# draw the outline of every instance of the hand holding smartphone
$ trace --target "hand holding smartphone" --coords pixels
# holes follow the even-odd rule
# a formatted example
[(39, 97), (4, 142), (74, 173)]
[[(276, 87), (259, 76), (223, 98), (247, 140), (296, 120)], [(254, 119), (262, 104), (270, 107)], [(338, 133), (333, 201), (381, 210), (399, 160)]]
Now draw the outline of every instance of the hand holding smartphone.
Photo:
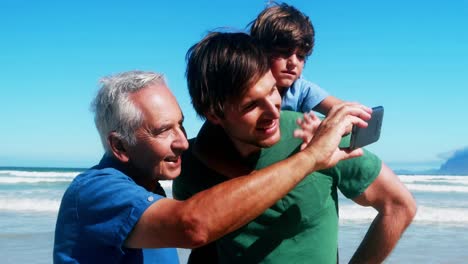
[(367, 121), (368, 125), (366, 128), (361, 128), (355, 125), (352, 128), (350, 144), (349, 148), (353, 150), (353, 149), (360, 148), (375, 142), (379, 139), (380, 136), (383, 117), (384, 112), (384, 108), (382, 106), (372, 107), (373, 113), (372, 111), (371, 119)]

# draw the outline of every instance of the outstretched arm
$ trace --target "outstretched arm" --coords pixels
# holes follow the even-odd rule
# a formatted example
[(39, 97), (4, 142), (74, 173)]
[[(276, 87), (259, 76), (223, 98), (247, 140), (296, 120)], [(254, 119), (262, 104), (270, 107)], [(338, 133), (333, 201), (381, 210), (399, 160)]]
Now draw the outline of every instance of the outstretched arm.
[(328, 96), (323, 100), (317, 106), (313, 108), (313, 110), (325, 115), (328, 115), (328, 113), (333, 106), (336, 105), (343, 103), (345, 101), (342, 101), (342, 100), (330, 95), (331, 96)]
[(354, 199), (355, 202), (364, 206), (373, 206), (378, 212), (378, 214), (372, 223), (364, 239), (349, 263), (381, 263), (392, 251), (405, 230), (409, 225), (413, 219), (416, 213), (416, 203), (411, 194), (391, 169), (382, 163), (382, 168), (377, 178), (366, 190), (363, 194)]
[(370, 117), (371, 109), (358, 104), (348, 103), (333, 108), (330, 112), (328, 117), (322, 121), (310, 143), (304, 150), (288, 158), (261, 170), (255, 171), (245, 176), (236, 177), (197, 194), (184, 201), (178, 201), (170, 199), (162, 199), (156, 202), (145, 211), (125, 243), (126, 247), (136, 248), (155, 247), (176, 247), (193, 248), (201, 246), (217, 239), (239, 228), (252, 220), (263, 212), (292, 189), (307, 175), (314, 171), (331, 167), (341, 160), (356, 157), (362, 155), (362, 149), (351, 150), (338, 148), (342, 135), (350, 132), (352, 125), (366, 126), (366, 122)]

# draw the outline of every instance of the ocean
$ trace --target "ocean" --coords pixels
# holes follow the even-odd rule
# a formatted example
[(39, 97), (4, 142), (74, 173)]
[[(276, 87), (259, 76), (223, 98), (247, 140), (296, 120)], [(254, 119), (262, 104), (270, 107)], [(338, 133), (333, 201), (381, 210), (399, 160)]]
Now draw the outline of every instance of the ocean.
[[(1, 263), (51, 263), (55, 223), (62, 194), (70, 182), (83, 169), (41, 168), (14, 168), (0, 167), (0, 249)], [(430, 175), (398, 175), (418, 201), (418, 211), (414, 221), (404, 234), (397, 246), (385, 263), (468, 263), (468, 176)], [(372, 208), (364, 208), (356, 205), (340, 196), (340, 228), (339, 239), (340, 263), (347, 263), (365, 234), (369, 225), (376, 213)], [(188, 250), (179, 250), (182, 264), (186, 262)], [(171, 182), (162, 182), (167, 194), (171, 194)]]

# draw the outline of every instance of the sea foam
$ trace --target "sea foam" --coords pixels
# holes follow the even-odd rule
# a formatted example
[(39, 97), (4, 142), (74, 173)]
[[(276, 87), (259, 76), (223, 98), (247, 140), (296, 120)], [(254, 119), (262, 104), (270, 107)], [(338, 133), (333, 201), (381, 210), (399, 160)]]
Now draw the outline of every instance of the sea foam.
[[(427, 206), (419, 206), (415, 217), (414, 222), (432, 224), (464, 225), (468, 224), (468, 208), (446, 208)], [(340, 223), (345, 224), (348, 222), (371, 222), (378, 213), (375, 209), (367, 207), (362, 207), (358, 205), (343, 205), (339, 207)]]
[(43, 199), (21, 198), (0, 198), (0, 210), (10, 211), (33, 212), (57, 212), (60, 205), (60, 200)]
[[(417, 214), (414, 221), (421, 223), (456, 225), (468, 225), (468, 208), (459, 200), (450, 200), (460, 196), (453, 196), (451, 193), (464, 196), (468, 191), (468, 177), (464, 176), (434, 175), (400, 175), (398, 176), (411, 192), (416, 194), (420, 193), (425, 195), (424, 202), (418, 208)], [(45, 184), (43, 192), (38, 192), (37, 187), (34, 190), (34, 197), (14, 194), (6, 188), (0, 193), (0, 211), (35, 212), (57, 212), (60, 205), (61, 194), (51, 192)], [(7, 188), (13, 188), (14, 185), (57, 182), (62, 183), (70, 182), (82, 171), (60, 171), (56, 170), (46, 171), (22, 170), (0, 170), (0, 186), (3, 185)], [(340, 205), (340, 220), (342, 223), (353, 222), (369, 222), (373, 220), (377, 213), (373, 208), (364, 207), (354, 204), (344, 203)], [(170, 198), (172, 191), (172, 181), (159, 181)], [(443, 198), (446, 203), (434, 203), (428, 199), (427, 195), (436, 199), (441, 199), (440, 195), (444, 195)], [(44, 196), (44, 192), (50, 192), (50, 197)]]
[(55, 171), (35, 171), (13, 170), (0, 170), (0, 176), (4, 176), (23, 177), (46, 178), (52, 178), (57, 177), (64, 178), (64, 177), (73, 179), (77, 175), (82, 172), (80, 171), (74, 171), (70, 172), (70, 171), (65, 172)]
[[(429, 206), (419, 206), (414, 222), (434, 224), (464, 225), (468, 224), (468, 208), (444, 208)], [(0, 210), (23, 212), (57, 212), (60, 205), (60, 200), (46, 199), (16, 198), (0, 198)], [(358, 206), (360, 205), (340, 205), (339, 211), (340, 217), (340, 222), (345, 225), (348, 222), (371, 222), (377, 214), (376, 210), (372, 208)]]

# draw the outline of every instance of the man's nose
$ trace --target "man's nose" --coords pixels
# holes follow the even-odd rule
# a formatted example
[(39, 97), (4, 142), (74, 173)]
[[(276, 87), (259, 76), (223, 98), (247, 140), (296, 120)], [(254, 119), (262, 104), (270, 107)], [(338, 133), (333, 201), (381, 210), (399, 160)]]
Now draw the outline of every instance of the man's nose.
[(278, 93), (278, 96), (274, 95), (270, 96), (266, 102), (266, 108), (265, 112), (268, 117), (274, 119), (279, 118), (280, 116), (280, 97)]
[(189, 145), (185, 131), (186, 130), (182, 127), (178, 129), (177, 130), (177, 134), (175, 139), (173, 143), (173, 147), (183, 151), (188, 149)]

